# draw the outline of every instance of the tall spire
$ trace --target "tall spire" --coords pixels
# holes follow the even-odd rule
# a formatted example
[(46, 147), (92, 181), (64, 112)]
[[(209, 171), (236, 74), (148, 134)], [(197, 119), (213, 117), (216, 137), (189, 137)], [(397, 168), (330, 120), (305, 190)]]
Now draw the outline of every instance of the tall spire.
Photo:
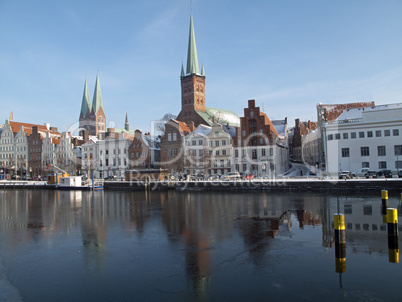
[(125, 125), (125, 130), (128, 131), (129, 131), (129, 128), (128, 115), (126, 111)]
[(190, 19), (190, 25), (189, 36), (188, 49), (187, 60), (186, 73), (189, 74), (199, 74), (199, 68), (197, 51), (196, 46), (196, 45), (193, 22), (192, 14), (191, 12)]
[(80, 118), (85, 118), (89, 113), (90, 115), (91, 109), (90, 98), (88, 89), (87, 80), (85, 79), (84, 91), (83, 94), (81, 110), (80, 114)]
[(97, 114), (99, 109), (102, 108), (103, 111), (103, 105), (101, 91), (99, 81), (99, 77), (97, 73), (97, 75), (95, 89), (93, 98), (92, 107), (92, 111), (95, 115)]

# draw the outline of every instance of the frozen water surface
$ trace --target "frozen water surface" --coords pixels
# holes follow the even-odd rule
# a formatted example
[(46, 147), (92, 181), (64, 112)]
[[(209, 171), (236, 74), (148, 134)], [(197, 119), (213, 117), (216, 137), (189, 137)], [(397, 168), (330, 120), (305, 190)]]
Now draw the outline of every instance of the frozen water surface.
[[(381, 215), (381, 194), (337, 196), (325, 194), (281, 193), (163, 192), (69, 192), (41, 190), (0, 190), (0, 301), (272, 301), (393, 301), (402, 294), (402, 270), (392, 251), (388, 247), (387, 227)], [(345, 213), (346, 231), (346, 265), (340, 273), (336, 266), (333, 215), (338, 212)], [(390, 195), (389, 206), (400, 209), (400, 196)]]

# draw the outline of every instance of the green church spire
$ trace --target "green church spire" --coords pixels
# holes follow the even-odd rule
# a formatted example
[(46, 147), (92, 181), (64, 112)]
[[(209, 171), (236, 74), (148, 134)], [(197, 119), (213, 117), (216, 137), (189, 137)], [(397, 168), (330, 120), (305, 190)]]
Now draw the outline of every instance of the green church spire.
[(182, 62), (181, 71), (181, 77), (184, 77), (185, 76), (183, 64)]
[(95, 88), (92, 105), (92, 111), (95, 115), (97, 114), (99, 109), (102, 108), (103, 111), (103, 105), (101, 91), (99, 81), (99, 77), (97, 73), (97, 76)]
[(90, 114), (91, 110), (90, 98), (88, 89), (87, 80), (85, 79), (84, 91), (83, 94), (81, 110), (80, 117), (84, 118), (88, 115)]
[(189, 36), (188, 49), (187, 60), (186, 73), (189, 74), (199, 74), (199, 70), (198, 57), (197, 53), (195, 37), (194, 30), (192, 14), (190, 16), (190, 25)]

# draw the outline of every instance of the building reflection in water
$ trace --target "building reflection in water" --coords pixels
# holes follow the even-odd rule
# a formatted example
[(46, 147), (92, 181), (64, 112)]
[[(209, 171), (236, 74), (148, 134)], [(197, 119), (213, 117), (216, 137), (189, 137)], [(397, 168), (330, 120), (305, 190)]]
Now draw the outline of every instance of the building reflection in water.
[(322, 245), (326, 248), (334, 248), (334, 213), (338, 212), (337, 200), (341, 211), (345, 214), (346, 234), (346, 245), (353, 253), (388, 254), (386, 226), (383, 222), (381, 214), (381, 198), (348, 196), (344, 197), (322, 194), (300, 194), (251, 192), (247, 193), (154, 191), (146, 192), (93, 192), (38, 190), (2, 190), (0, 194), (0, 208), (2, 213), (0, 222), (3, 241), (12, 251), (20, 242), (39, 241), (51, 241), (59, 234), (68, 234), (79, 228), (83, 250), (83, 260), (89, 269), (102, 271), (107, 260), (106, 252), (108, 243), (112, 238), (111, 229), (129, 233), (141, 240), (145, 236), (148, 222), (158, 220), (162, 224), (168, 243), (174, 250), (183, 251), (185, 272), (189, 286), (198, 298), (204, 298), (207, 284), (211, 281), (212, 275), (213, 251), (222, 243), (237, 235), (242, 236), (243, 250), (257, 267), (268, 258), (273, 244), (278, 236), (292, 237), (292, 220), (296, 219), (299, 229), (322, 226)]

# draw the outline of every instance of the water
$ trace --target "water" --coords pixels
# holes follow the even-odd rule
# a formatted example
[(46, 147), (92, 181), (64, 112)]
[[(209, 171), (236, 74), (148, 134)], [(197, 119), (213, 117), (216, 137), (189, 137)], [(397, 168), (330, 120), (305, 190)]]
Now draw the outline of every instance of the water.
[[(341, 196), (301, 193), (271, 193), (161, 192), (79, 192), (36, 190), (0, 190), (0, 301), (274, 301), (394, 301), (401, 298), (402, 266), (389, 257), (387, 227), (381, 215), (381, 194), (361, 196)], [(336, 272), (333, 214), (339, 211), (345, 213), (346, 229), (346, 269), (341, 273)], [(389, 207), (400, 208), (400, 196), (389, 196)]]

